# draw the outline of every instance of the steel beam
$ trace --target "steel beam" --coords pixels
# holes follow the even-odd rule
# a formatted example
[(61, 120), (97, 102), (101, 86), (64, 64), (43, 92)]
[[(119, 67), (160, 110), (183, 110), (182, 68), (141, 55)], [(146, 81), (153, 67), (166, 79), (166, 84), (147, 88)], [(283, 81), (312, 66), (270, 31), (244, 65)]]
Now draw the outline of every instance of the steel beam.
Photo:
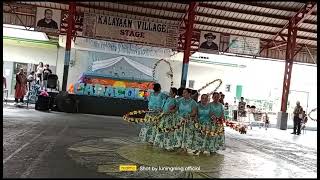
[(271, 40), (267, 43), (267, 45), (260, 50), (259, 54), (265, 49), (269, 46), (269, 44), (273, 42), (284, 30), (288, 28), (290, 20), (296, 22), (294, 26), (295, 26), (295, 28), (301, 23), (305, 20), (305, 19), (316, 7), (317, 2), (308, 2), (310, 3), (306, 3), (294, 16), (290, 18), (289, 22), (279, 31), (275, 34)]
[(19, 15), (30, 16), (35, 17), (36, 15), (35, 14), (20, 12), (14, 12), (6, 10), (4, 10), (3, 13), (7, 13)]
[[(213, 9), (225, 11), (229, 11), (239, 13), (252, 15), (256, 16), (269, 17), (271, 18), (283, 20), (287, 20), (288, 18), (288, 16), (282, 15), (276, 15), (274, 14), (261, 12), (257, 13), (256, 11), (250, 10), (245, 10), (239, 9), (232, 7), (226, 7), (214, 5), (213, 4), (199, 3), (199, 7), (203, 7)], [(317, 23), (317, 21), (305, 20), (304, 23), (307, 23), (312, 25), (316, 25)]]
[[(207, 26), (210, 26), (220, 28), (230, 29), (247, 32), (252, 33), (264, 34), (269, 35), (274, 35), (274, 32), (269, 32), (262, 30), (253, 29), (245, 27), (239, 27), (234, 25), (230, 26), (231, 25), (226, 25), (214, 23), (200, 22), (196, 22), (196, 24)], [(310, 37), (304, 36), (298, 36), (299, 40), (300, 39), (308, 40), (317, 41), (317, 38)], [(284, 36), (288, 36), (283, 34), (282, 34)], [(275, 40), (275, 39), (276, 38), (272, 39)], [(284, 29), (281, 31), (282, 32)]]
[(11, 11), (11, 13), (15, 14), (15, 15), (23, 26), (24, 26), (26, 30), (30, 30), (31, 27), (28, 28), (25, 24), (15, 12), (17, 11), (15, 11), (17, 8), (18, 7), (14, 8), (9, 4), (8, 5)]
[(293, 58), (302, 50), (304, 46), (302, 46), (297, 50), (296, 50), (293, 56)]
[[(83, 7), (85, 8), (101, 10), (113, 12), (128, 14), (140, 16), (143, 16), (152, 18), (168, 20), (173, 21), (180, 21), (181, 19), (182, 18), (170, 17), (165, 17), (158, 15), (147, 14), (140, 12), (136, 12), (124, 10), (114, 8), (104, 7), (97, 6), (85, 4), (83, 4), (79, 2), (77, 2), (77, 6), (79, 7)], [(59, 3), (63, 4), (62, 2)]]
[(294, 52), (296, 45), (296, 37), (297, 33), (296, 22), (296, 18), (292, 18), (289, 22), (288, 33), (288, 42), (286, 50), (286, 55), (285, 59), (286, 59), (285, 63), (285, 67), (283, 83), (282, 99), (281, 104), (281, 112), (286, 112), (287, 108), (288, 97), (290, 88), (291, 77), (292, 71), (293, 62)]
[[(238, 18), (233, 18), (222, 16), (209, 14), (205, 13), (197, 12), (196, 15), (199, 16), (200, 16), (218, 19), (229, 21), (233, 21), (237, 22), (246, 23), (257, 25), (261, 25), (265, 26), (281, 28), (283, 26), (276, 24), (269, 23), (254, 21), (250, 21)], [(146, 4), (140, 4), (132, 2), (130, 3), (126, 3), (118, 2), (118, 4), (120, 4), (130, 6), (146, 8), (155, 10), (159, 10), (159, 8), (163, 9), (161, 10), (177, 13), (185, 13), (185, 10), (176, 8), (169, 7), (159, 7), (154, 5)], [(300, 28), (297, 30), (301, 31), (313, 33), (317, 33), (317, 30), (311, 30), (303, 28)], [(201, 24), (201, 22), (197, 21), (196, 20), (196, 24)], [(186, 16), (186, 13), (184, 17), (183, 20)]]
[(287, 44), (287, 42), (282, 43), (280, 44), (276, 44), (275, 42), (273, 43), (277, 45), (272, 47), (266, 48), (269, 49), (276, 49), (280, 47), (286, 46)]
[[(132, 2), (129, 1), (125, 2), (121, 2), (119, 1), (115, 3), (129, 6), (140, 7), (149, 9), (158, 10), (162, 10), (176, 13), (180, 13), (184, 14), (186, 11), (186, 10), (178, 8), (170, 7), (161, 7), (150, 4), (142, 4), (141, 2), (137, 1), (136, 2), (132, 1)], [(177, 2), (178, 4), (180, 3), (178, 2)]]
[[(299, 8), (289, 7), (280, 7), (276, 5), (267, 4), (263, 4), (258, 2), (253, 2), (253, 1), (251, 2), (241, 2), (241, 4), (246, 4), (244, 5), (259, 7), (271, 9), (281, 11), (285, 11), (294, 12), (299, 11)], [(312, 15), (316, 15), (316, 13), (312, 13)]]
[(190, 2), (188, 10), (188, 19), (186, 31), (186, 37), (184, 45), (184, 53), (182, 70), (181, 83), (181, 87), (186, 87), (187, 78), (189, 61), (191, 48), (191, 43), (193, 32), (193, 28), (195, 17), (195, 13), (197, 5), (197, 3), (192, 1), (193, 2)]
[(315, 64), (317, 64), (316, 60), (315, 60), (310, 51), (308, 47), (305, 45), (305, 47), (310, 57)]
[[(215, 19), (219, 19), (225, 21), (237, 22), (249, 24), (251, 25), (264, 26), (276, 28), (281, 28), (284, 26), (282, 25), (276, 24), (268, 22), (261, 22), (254, 20), (256, 21), (242, 19), (238, 17), (234, 17), (234, 18), (218, 15), (203, 13), (198, 12), (196, 15), (199, 17), (211, 18)], [(317, 30), (315, 30), (304, 28), (299, 27), (298, 30), (301, 31), (311, 33), (317, 33)], [(197, 21), (196, 20), (196, 24), (200, 24), (203, 22)]]
[(75, 23), (75, 19), (74, 19), (76, 11), (76, 5), (74, 1), (70, 1), (69, 4), (69, 10), (68, 25), (66, 41), (65, 57), (64, 64), (64, 69), (62, 87), (62, 91), (66, 91), (67, 89), (67, 82), (68, 78), (69, 66), (71, 50), (71, 43), (74, 29)]

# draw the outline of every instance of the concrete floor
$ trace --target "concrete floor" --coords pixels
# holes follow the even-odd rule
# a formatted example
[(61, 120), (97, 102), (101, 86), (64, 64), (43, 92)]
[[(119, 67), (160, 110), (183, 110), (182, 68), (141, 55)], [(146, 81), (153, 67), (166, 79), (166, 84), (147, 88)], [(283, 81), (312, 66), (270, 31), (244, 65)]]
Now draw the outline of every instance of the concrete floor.
[[(11, 178), (18, 177), (70, 177), (143, 177), (175, 177), (169, 173), (123, 173), (109, 172), (108, 167), (126, 163), (142, 164), (152, 166), (151, 160), (144, 161), (141, 157), (149, 154), (159, 159), (170, 158), (171, 154), (152, 149), (142, 149), (143, 145), (137, 143), (137, 136), (139, 129), (138, 125), (129, 124), (118, 117), (113, 117), (79, 114), (71, 114), (55, 112), (40, 112), (33, 109), (17, 108), (8, 103), (3, 109), (3, 177)], [(219, 151), (216, 156), (203, 160), (204, 164), (198, 164), (203, 170), (207, 169), (202, 177), (238, 178), (255, 177), (262, 177), (296, 178), (300, 177), (317, 178), (317, 136), (316, 131), (309, 131), (299, 136), (290, 134), (292, 130), (285, 131), (272, 128), (267, 130), (255, 127), (246, 134), (242, 135), (226, 127), (226, 151)], [(215, 162), (217, 166), (210, 165), (210, 161)], [(197, 157), (192, 157), (194, 162), (198, 161)], [(131, 151), (126, 147), (132, 147)], [(145, 153), (140, 155), (138, 151)]]

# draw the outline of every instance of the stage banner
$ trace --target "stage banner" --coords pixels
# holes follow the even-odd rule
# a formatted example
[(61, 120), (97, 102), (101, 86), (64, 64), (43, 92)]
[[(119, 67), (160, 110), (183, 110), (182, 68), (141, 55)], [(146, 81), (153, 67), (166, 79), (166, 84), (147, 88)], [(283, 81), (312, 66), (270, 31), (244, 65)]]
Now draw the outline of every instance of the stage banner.
[[(139, 57), (154, 58), (160, 59), (163, 58), (169, 58), (173, 53), (174, 52), (170, 49), (166, 48), (161, 48), (148, 46), (144, 46), (133, 44), (122, 43), (107, 41), (92, 39), (87, 38), (77, 37), (75, 42), (72, 41), (72, 48), (74, 48), (80, 50), (99, 52), (123, 55)], [(64, 47), (65, 47), (66, 43), (66, 36), (64, 35), (60, 35), (59, 38), (59, 46)]]
[(230, 35), (229, 44), (229, 52), (232, 53), (239, 54), (252, 55), (256, 55), (259, 53), (260, 49), (260, 39), (258, 38), (254, 38), (239, 36)]
[(163, 47), (175, 49), (177, 48), (177, 41), (179, 29), (177, 25), (159, 23), (155, 22), (150, 22), (128, 18), (97, 14), (87, 13), (84, 14), (83, 29), (83, 37), (98, 38), (122, 42), (129, 42), (159, 47)]

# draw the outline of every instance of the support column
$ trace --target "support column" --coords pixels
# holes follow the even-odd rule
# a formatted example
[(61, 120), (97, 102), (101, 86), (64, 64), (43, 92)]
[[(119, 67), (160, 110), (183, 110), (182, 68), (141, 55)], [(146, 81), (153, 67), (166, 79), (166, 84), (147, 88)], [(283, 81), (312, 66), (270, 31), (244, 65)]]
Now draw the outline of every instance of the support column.
[(283, 85), (282, 97), (281, 106), (281, 112), (278, 113), (277, 129), (278, 128), (282, 130), (286, 130), (287, 128), (287, 123), (288, 113), (286, 112), (287, 108), (288, 97), (290, 88), (291, 77), (292, 71), (293, 62), (293, 58), (295, 54), (296, 43), (297, 29), (296, 25), (295, 18), (293, 18), (289, 21), (288, 34), (287, 44), (286, 51), (286, 56), (284, 76)]
[(70, 57), (71, 47), (71, 43), (73, 35), (74, 27), (75, 23), (74, 20), (76, 9), (76, 5), (74, 1), (70, 1), (69, 6), (68, 26), (67, 32), (66, 43), (65, 55), (64, 64), (63, 80), (62, 85), (62, 91), (66, 91), (67, 89), (67, 84), (69, 68)]
[(188, 19), (187, 23), (186, 32), (184, 47), (184, 53), (182, 70), (181, 83), (181, 87), (186, 87), (186, 85), (188, 70), (189, 60), (191, 48), (191, 43), (193, 31), (193, 27), (194, 23), (195, 15), (196, 2), (190, 2), (188, 12)]

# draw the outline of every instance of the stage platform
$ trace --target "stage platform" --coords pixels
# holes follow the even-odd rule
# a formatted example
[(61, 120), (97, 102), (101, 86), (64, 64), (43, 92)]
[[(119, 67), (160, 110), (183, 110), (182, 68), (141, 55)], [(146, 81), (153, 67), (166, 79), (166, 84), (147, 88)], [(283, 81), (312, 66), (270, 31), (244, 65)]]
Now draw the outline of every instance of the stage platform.
[[(148, 106), (148, 101), (143, 100), (127, 99), (118, 98), (104, 97), (92, 96), (82, 95), (68, 94), (68, 98), (64, 103), (60, 104), (56, 101), (54, 106), (58, 104), (58, 108), (51, 108), (54, 110), (65, 112), (77, 113), (92, 114), (99, 115), (118, 116), (122, 116), (131, 111), (144, 109), (145, 111)], [(53, 101), (55, 100), (58, 93), (49, 93)]]

